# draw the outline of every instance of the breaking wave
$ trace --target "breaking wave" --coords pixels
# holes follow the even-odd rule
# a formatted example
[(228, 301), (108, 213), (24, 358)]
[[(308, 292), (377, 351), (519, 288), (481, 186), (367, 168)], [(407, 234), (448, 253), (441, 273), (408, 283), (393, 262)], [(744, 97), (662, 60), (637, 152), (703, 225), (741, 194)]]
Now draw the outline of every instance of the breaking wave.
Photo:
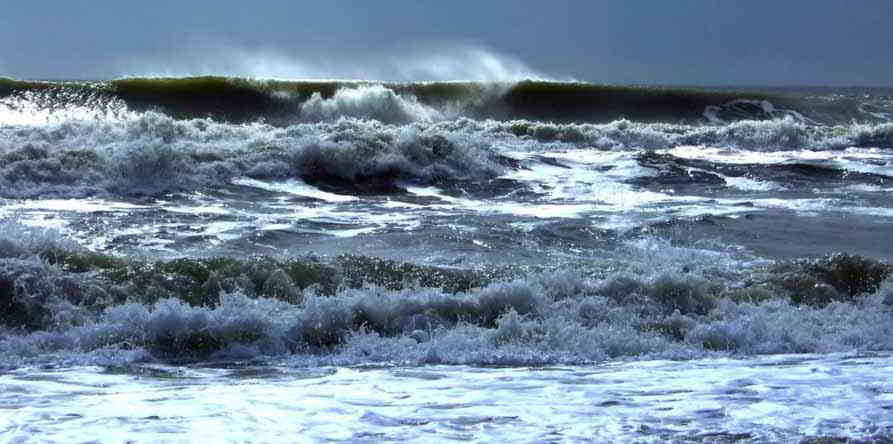
[[(0, 100), (0, 197), (10, 198), (156, 195), (173, 192), (187, 192), (229, 184), (239, 177), (274, 180), (299, 178), (332, 191), (371, 193), (399, 191), (399, 182), (446, 185), (467, 181), (487, 181), (521, 165), (503, 155), (506, 147), (512, 150), (658, 150), (686, 146), (720, 147), (765, 152), (791, 150), (842, 150), (847, 148), (888, 149), (893, 147), (893, 123), (871, 123), (825, 126), (815, 125), (788, 117), (770, 120), (742, 120), (723, 125), (652, 123), (618, 120), (607, 123), (555, 123), (526, 120), (475, 120), (457, 116), (459, 107), (428, 107), (423, 99), (407, 98), (380, 84), (333, 91), (328, 98), (317, 92), (301, 103), (300, 118), (285, 126), (256, 121), (237, 124), (206, 118), (181, 119), (158, 111), (134, 111), (120, 99), (107, 99), (99, 88), (85, 92), (86, 96), (34, 91)], [(433, 85), (448, 88), (466, 88), (461, 85)]]
[(332, 97), (325, 99), (317, 92), (300, 105), (300, 115), (303, 120), (318, 121), (329, 121), (344, 117), (379, 120), (385, 122), (412, 122), (416, 121), (427, 122), (437, 120), (442, 120), (445, 116), (439, 111), (420, 103), (414, 96), (402, 97), (392, 90), (380, 85), (338, 89)]
[(708, 266), (680, 273), (667, 270), (597, 272), (584, 270), (459, 270), (413, 265), (360, 256), (344, 256), (327, 263), (311, 258), (189, 259), (155, 262), (115, 258), (79, 249), (57, 233), (4, 222), (0, 243), (0, 297), (4, 306), (0, 352), (8, 366), (54, 358), (106, 363), (116, 360), (237, 359), (278, 356), (318, 365), (380, 362), (520, 365), (593, 362), (617, 357), (692, 358), (720, 353), (737, 355), (888, 350), (893, 348), (893, 285), (890, 265), (854, 256), (838, 255), (815, 261), (785, 263), (720, 278)]
[[(26, 110), (31, 114), (51, 112), (66, 107), (77, 107), (83, 112), (108, 111), (109, 106), (137, 111), (159, 111), (178, 119), (207, 118), (237, 123), (260, 120), (279, 125), (287, 125), (298, 119), (329, 120), (345, 117), (372, 118), (390, 123), (464, 116), (479, 119), (550, 121), (568, 123), (602, 123), (620, 119), (648, 122), (700, 122), (727, 123), (744, 120), (774, 120), (785, 118), (813, 125), (847, 124), (856, 121), (868, 123), (888, 122), (893, 109), (886, 95), (875, 97), (867, 94), (819, 96), (783, 90), (684, 88), (602, 85), (574, 82), (496, 78), (479, 81), (399, 82), (352, 81), (295, 81), (206, 76), (175, 78), (129, 78), (98, 82), (31, 82), (0, 78), (0, 102), (7, 108)], [(3, 121), (10, 122), (10, 115), (3, 115)]]
[[(705, 114), (727, 118), (764, 118), (775, 116), (762, 110), (750, 110), (730, 104), (772, 99), (767, 94), (755, 92), (673, 88), (613, 86), (531, 80), (479, 82), (438, 82), (388, 83), (364, 81), (286, 81), (217, 77), (193, 77), (189, 78), (129, 78), (105, 82), (26, 82), (0, 78), (0, 97), (14, 98), (38, 92), (53, 97), (54, 102), (86, 102), (89, 97), (103, 97), (106, 102), (119, 101), (135, 111), (156, 110), (178, 118), (211, 118), (234, 122), (264, 119), (272, 123), (287, 124), (302, 116), (309, 119), (335, 119), (339, 117), (367, 117), (390, 121), (418, 117), (429, 119), (438, 114), (458, 113), (474, 118), (519, 119), (572, 122), (603, 122), (623, 118), (645, 121), (703, 121)], [(377, 109), (380, 113), (366, 114)]]
[(396, 180), (430, 183), (493, 178), (502, 170), (495, 153), (479, 140), (460, 134), (444, 134), (431, 127), (385, 125), (373, 120), (340, 120), (332, 123), (298, 124), (283, 128), (258, 123), (241, 125), (224, 124), (209, 120), (178, 120), (153, 112), (146, 112), (121, 121), (71, 120), (49, 125), (25, 128), (5, 127), (0, 145), (0, 192), (5, 197), (117, 195), (151, 195), (169, 192), (188, 191), (229, 183), (232, 179), (243, 176), (260, 179), (282, 179), (299, 177), (309, 182), (351, 189), (377, 183), (390, 188)]

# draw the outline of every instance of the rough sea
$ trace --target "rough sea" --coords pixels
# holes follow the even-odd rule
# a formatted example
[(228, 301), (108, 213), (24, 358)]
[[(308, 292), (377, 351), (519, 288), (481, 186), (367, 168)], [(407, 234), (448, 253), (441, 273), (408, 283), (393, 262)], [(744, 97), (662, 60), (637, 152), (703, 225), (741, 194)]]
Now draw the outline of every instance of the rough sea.
[(614, 86), (551, 81), (463, 82), (281, 81), (218, 77), (43, 82), (0, 79), (0, 441), (5, 442), (587, 442), (893, 442), (893, 90), (856, 88), (733, 88)]

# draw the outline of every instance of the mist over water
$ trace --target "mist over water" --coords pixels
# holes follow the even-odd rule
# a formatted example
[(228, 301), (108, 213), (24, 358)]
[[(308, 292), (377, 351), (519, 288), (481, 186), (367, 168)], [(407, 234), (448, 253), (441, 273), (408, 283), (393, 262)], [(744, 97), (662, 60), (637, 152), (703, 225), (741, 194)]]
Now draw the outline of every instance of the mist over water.
[(305, 80), (314, 79), (362, 80), (403, 82), (446, 81), (512, 82), (522, 80), (556, 80), (540, 72), (514, 57), (481, 46), (445, 43), (416, 45), (413, 49), (376, 52), (365, 56), (346, 56), (336, 53), (303, 57), (285, 53), (280, 50), (251, 50), (235, 48), (202, 49), (186, 50), (178, 62), (150, 60), (128, 60), (122, 64), (128, 68), (115, 72), (114, 77), (148, 76), (153, 77), (183, 77), (209, 75), (263, 79)]

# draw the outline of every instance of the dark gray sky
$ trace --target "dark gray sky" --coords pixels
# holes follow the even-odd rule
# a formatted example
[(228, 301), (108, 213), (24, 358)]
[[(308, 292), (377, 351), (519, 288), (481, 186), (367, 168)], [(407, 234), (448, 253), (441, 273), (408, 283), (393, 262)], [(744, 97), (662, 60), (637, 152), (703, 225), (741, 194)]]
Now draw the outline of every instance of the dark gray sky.
[(743, 85), (846, 85), (893, 86), (893, 0), (552, 0), (540, 3), (506, 0), (328, 0), (311, 3), (294, 0), (245, 1), (217, 0), (159, 0), (131, 2), (119, 0), (0, 0), (0, 75), (21, 78), (66, 78), (101, 79), (132, 75), (169, 75), (218, 74), (269, 77), (373, 78), (391, 80), (458, 79), (495, 79), (537, 74), (548, 77), (612, 83)]

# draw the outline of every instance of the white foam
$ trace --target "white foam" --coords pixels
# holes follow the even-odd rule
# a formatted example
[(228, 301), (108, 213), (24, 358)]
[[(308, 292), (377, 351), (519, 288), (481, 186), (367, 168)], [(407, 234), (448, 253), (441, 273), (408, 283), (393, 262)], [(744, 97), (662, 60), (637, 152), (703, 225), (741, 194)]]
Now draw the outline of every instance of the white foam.
[(669, 154), (681, 158), (733, 164), (774, 164), (794, 160), (827, 160), (833, 158), (834, 153), (824, 151), (804, 150), (782, 151), (764, 152), (733, 148), (728, 148), (694, 145), (685, 145), (657, 151), (662, 154)]
[(876, 193), (888, 193), (893, 192), (893, 187), (889, 188), (883, 187), (878, 185), (862, 184), (856, 184), (844, 187), (844, 190), (857, 192)]
[(668, 154), (682, 158), (732, 164), (776, 164), (801, 161), (810, 161), (829, 162), (831, 166), (836, 166), (856, 171), (890, 175), (890, 167), (893, 163), (893, 155), (887, 150), (881, 150), (874, 148), (865, 148), (851, 147), (840, 151), (794, 150), (763, 152), (734, 148), (727, 148), (693, 145), (684, 145), (669, 149), (656, 151), (662, 154)]
[(483, 214), (493, 213), (498, 214), (506, 214), (527, 217), (531, 217), (547, 219), (552, 218), (576, 218), (592, 212), (599, 209), (591, 204), (545, 204), (510, 202), (498, 202), (478, 206)]
[(434, 187), (411, 187), (406, 190), (420, 196), (438, 198), (446, 203), (442, 204), (427, 205), (427, 208), (442, 209), (453, 211), (468, 211), (484, 215), (489, 214), (503, 214), (527, 217), (546, 218), (574, 218), (600, 209), (605, 210), (610, 208), (589, 203), (578, 203), (570, 202), (560, 203), (538, 202), (522, 202), (506, 200), (475, 200), (464, 198), (458, 198), (446, 195)]
[(727, 206), (728, 212), (720, 211), (712, 214), (729, 214), (733, 212), (749, 211), (753, 209), (741, 205), (745, 204), (757, 208), (787, 209), (799, 212), (805, 215), (816, 215), (822, 213), (833, 213), (854, 214), (885, 217), (893, 217), (893, 208), (879, 207), (872, 207), (861, 205), (857, 202), (853, 202), (832, 198), (785, 199), (779, 198), (758, 198), (745, 200), (729, 199), (718, 199), (718, 204)]
[(134, 210), (150, 208), (147, 206), (128, 203), (96, 199), (46, 199), (40, 200), (8, 201), (9, 203), (0, 208), (10, 211), (23, 210), (39, 210), (62, 211), (85, 213), (104, 212), (108, 211), (117, 212), (124, 212)]
[(292, 194), (330, 202), (348, 202), (357, 200), (357, 197), (348, 195), (337, 194), (323, 191), (302, 181), (294, 179), (276, 182), (258, 180), (249, 178), (242, 177), (232, 180), (233, 184), (257, 188), (269, 191)]
[[(521, 181), (532, 185), (534, 190), (546, 196), (548, 201), (571, 201), (575, 203), (589, 202), (594, 210), (628, 210), (666, 202), (695, 201), (699, 198), (680, 197), (641, 189), (621, 182), (641, 177), (654, 176), (654, 171), (640, 167), (633, 153), (625, 152), (618, 153), (578, 150), (561, 152), (550, 152), (548, 156), (557, 160), (563, 167), (537, 161), (524, 163), (526, 168), (512, 171), (502, 177)], [(534, 159), (533, 154), (526, 154), (515, 152), (512, 156), (522, 159)]]
[(162, 208), (168, 212), (184, 214), (215, 215), (221, 216), (233, 213), (222, 203), (216, 204), (188, 206), (183, 205), (179, 206), (170, 205), (166, 205)]
[(778, 191), (784, 190), (787, 188), (779, 184), (768, 181), (761, 181), (745, 177), (730, 177), (724, 176), (723, 178), (726, 182), (728, 186), (736, 188), (745, 191), (755, 191), (759, 192)]
[[(758, 100), (738, 99), (721, 106), (710, 105), (705, 107), (703, 115), (710, 123), (717, 124), (724, 124), (728, 123), (718, 115), (726, 109), (732, 109), (733, 113), (741, 105), (748, 105), (759, 108), (762, 113), (774, 119), (792, 120), (796, 122), (807, 122), (811, 124), (816, 124), (814, 120), (809, 119), (799, 112), (792, 110), (778, 108), (772, 103), (766, 100)], [(759, 116), (750, 116), (750, 117), (759, 118)], [(749, 117), (746, 115), (740, 117)]]
[(0, 98), (0, 128), (5, 126), (22, 127), (37, 127), (74, 122), (81, 122), (102, 121), (119, 123), (134, 117), (138, 114), (128, 110), (126, 106), (121, 102), (110, 99), (97, 97), (89, 97), (90, 92), (74, 93), (62, 90), (56, 91), (51, 95), (45, 92), (39, 91), (22, 91), (10, 96)]
[(425, 197), (432, 197), (449, 203), (466, 202), (472, 202), (466, 199), (457, 198), (444, 194), (443, 191), (433, 186), (415, 186), (409, 185), (405, 187), (406, 191), (415, 195)]
[(201, 226), (203, 234), (212, 236), (222, 240), (231, 240), (240, 238), (243, 234), (244, 229), (246, 228), (247, 224), (243, 222), (223, 221), (216, 221), (205, 223)]
[(346, 88), (342, 88), (336, 91), (333, 97), (324, 99), (319, 93), (315, 93), (305, 102), (301, 104), (301, 118), (308, 121), (335, 120), (342, 117), (350, 117), (362, 119), (373, 119), (385, 122), (402, 122), (421, 121), (426, 122), (443, 119), (444, 115), (440, 111), (422, 104), (413, 96), (402, 96), (382, 85), (372, 85)]
[(294, 369), (281, 366), (239, 366), (239, 370), (148, 365), (128, 371), (106, 371), (96, 367), (17, 371), (0, 375), (7, 415), (0, 419), (0, 427), (12, 441), (37, 438), (49, 441), (70, 442), (91, 441), (98, 436), (115, 441), (187, 440), (198, 435), (209, 441), (277, 441), (298, 431), (309, 441), (400, 440), (419, 441), (534, 442), (568, 441), (629, 442), (704, 441), (745, 436), (755, 442), (798, 442), (806, 436), (866, 439), (875, 434), (887, 437), (893, 424), (885, 407), (893, 402), (887, 377), (893, 370), (888, 356), (789, 355), (749, 359), (708, 359), (688, 362), (652, 361), (541, 368), (490, 368), (451, 366)]

